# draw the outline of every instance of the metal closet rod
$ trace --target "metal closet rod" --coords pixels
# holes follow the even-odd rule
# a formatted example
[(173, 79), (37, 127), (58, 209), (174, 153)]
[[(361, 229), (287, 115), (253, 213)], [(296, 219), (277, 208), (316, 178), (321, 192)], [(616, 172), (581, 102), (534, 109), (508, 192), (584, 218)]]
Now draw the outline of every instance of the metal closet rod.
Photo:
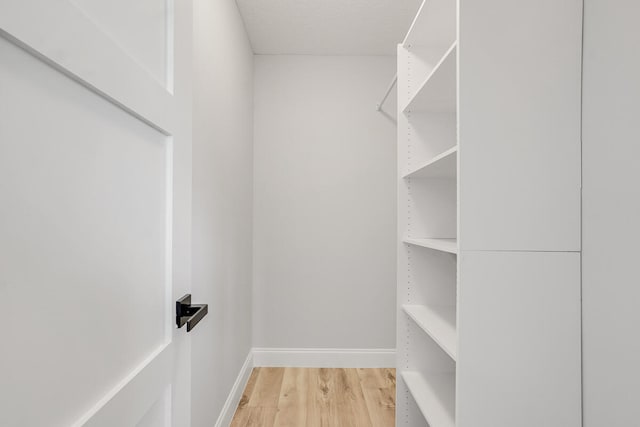
[(377, 111), (381, 111), (382, 106), (388, 97), (394, 86), (396, 85), (397, 81), (397, 74), (396, 74), (393, 79), (386, 91), (381, 101), (376, 105), (376, 109)]

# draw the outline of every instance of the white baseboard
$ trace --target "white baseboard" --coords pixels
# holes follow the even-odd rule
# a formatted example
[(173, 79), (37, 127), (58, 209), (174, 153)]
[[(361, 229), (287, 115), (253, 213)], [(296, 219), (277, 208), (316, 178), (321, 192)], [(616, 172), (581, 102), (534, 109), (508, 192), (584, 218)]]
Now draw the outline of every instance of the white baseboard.
[(253, 362), (255, 367), (310, 367), (343, 368), (390, 368), (395, 367), (395, 349), (342, 349), (320, 348), (253, 348)]
[(215, 427), (226, 427), (230, 425), (247, 383), (254, 365), (253, 356), (253, 352), (251, 349), (244, 363), (228, 396), (221, 412), (215, 424)]

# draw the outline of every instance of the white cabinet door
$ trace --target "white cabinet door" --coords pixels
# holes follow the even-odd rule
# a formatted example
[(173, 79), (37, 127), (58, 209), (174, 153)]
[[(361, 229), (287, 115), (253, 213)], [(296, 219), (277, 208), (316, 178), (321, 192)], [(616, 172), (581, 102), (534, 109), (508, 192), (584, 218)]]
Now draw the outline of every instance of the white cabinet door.
[(0, 425), (9, 427), (66, 426), (189, 426), (189, 342), (186, 330), (175, 327), (175, 300), (189, 291), (190, 201), (190, 104), (189, 70), (179, 64), (190, 64), (190, 1), (144, 0), (133, 2), (122, 0), (0, 0), (0, 307), (3, 322), (0, 335)]
[(511, 252), (463, 251), (460, 255), (460, 273), (458, 333), (457, 388), (457, 425), (463, 427), (581, 427), (581, 343), (580, 254), (565, 252)]
[(579, 251), (581, 246), (581, 104), (582, 0), (507, 1), (503, 0), (461, 0), (459, 15), (459, 172), (459, 245), (461, 250), (530, 251)]

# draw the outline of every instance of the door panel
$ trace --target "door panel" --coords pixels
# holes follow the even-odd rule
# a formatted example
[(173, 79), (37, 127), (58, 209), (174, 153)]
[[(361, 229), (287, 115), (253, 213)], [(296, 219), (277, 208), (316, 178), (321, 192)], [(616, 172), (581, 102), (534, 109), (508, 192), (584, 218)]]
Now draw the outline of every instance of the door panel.
[(167, 422), (168, 418), (167, 409), (170, 403), (169, 404), (171, 390), (168, 387), (163, 394), (162, 398), (156, 401), (153, 405), (142, 418), (136, 427), (164, 427), (168, 425)]
[[(11, 318), (20, 319), (19, 325), (5, 332), (14, 350), (8, 353), (10, 367), (28, 362), (30, 375), (14, 370), (7, 372), (9, 384), (18, 402), (25, 405), (23, 416), (36, 417), (24, 425), (42, 425), (56, 412), (66, 410), (64, 402), (77, 402), (79, 408), (89, 406), (165, 341), (166, 299), (165, 255), (166, 227), (166, 137), (70, 80), (4, 40), (0, 40), (2, 95), (0, 102), (3, 125), (0, 129), (0, 248), (0, 264), (5, 284), (2, 302)], [(42, 413), (27, 408), (43, 408)], [(16, 420), (4, 425), (18, 425)], [(43, 363), (44, 348), (47, 361)]]
[[(90, 89), (100, 96), (104, 97), (125, 110), (166, 134), (172, 134), (176, 117), (175, 100), (171, 92), (174, 84), (164, 85), (160, 83), (126, 51), (106, 33), (101, 30), (84, 12), (66, 0), (0, 0), (0, 35), (16, 43), (35, 56), (48, 63)], [(175, 29), (170, 25), (169, 34), (173, 34), (175, 43)], [(174, 69), (176, 64), (168, 64), (168, 70)], [(177, 3), (182, 9), (189, 4)], [(168, 58), (173, 59), (171, 51)], [(175, 17), (176, 10), (170, 16)], [(174, 75), (169, 71), (169, 77)]]
[(171, 27), (167, 25), (171, 11), (171, 2), (167, 0), (138, 0), (134, 1), (126, 0), (68, 0), (81, 10), (103, 31), (107, 34), (160, 83), (165, 86), (168, 80), (167, 63), (170, 59), (171, 47), (168, 38), (171, 34)]
[[(115, 35), (95, 24), (103, 13), (103, 27), (115, 16), (95, 8), (92, 19), (70, 2), (59, 0), (0, 0), (0, 309), (6, 322), (0, 334), (0, 426), (83, 426), (188, 425), (189, 400), (188, 381), (189, 340), (175, 326), (173, 301), (189, 291), (187, 255), (173, 251), (176, 238), (181, 248), (188, 247), (190, 225), (184, 208), (174, 206), (174, 200), (189, 201), (190, 188), (184, 185), (189, 175), (190, 127), (189, 91), (178, 97), (172, 94), (174, 65), (168, 60), (162, 65), (168, 81), (162, 82), (125, 48), (126, 31)], [(164, 45), (165, 60), (171, 59), (173, 23), (169, 23), (170, 3), (166, 3), (165, 31), (153, 31), (154, 40), (133, 40), (133, 45)], [(190, 41), (189, 1), (180, 4), (183, 39)], [(138, 15), (158, 20), (150, 1), (148, 11), (137, 10)], [(173, 280), (177, 266), (181, 280)]]

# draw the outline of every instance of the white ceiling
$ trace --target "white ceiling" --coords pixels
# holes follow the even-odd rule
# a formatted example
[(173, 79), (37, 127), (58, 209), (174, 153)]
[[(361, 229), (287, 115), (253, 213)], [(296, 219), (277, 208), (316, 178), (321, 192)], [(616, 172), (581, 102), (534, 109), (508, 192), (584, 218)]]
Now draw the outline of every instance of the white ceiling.
[(260, 54), (356, 55), (395, 55), (397, 44), (402, 41), (419, 6), (420, 0), (236, 0), (241, 13), (255, 53)]

